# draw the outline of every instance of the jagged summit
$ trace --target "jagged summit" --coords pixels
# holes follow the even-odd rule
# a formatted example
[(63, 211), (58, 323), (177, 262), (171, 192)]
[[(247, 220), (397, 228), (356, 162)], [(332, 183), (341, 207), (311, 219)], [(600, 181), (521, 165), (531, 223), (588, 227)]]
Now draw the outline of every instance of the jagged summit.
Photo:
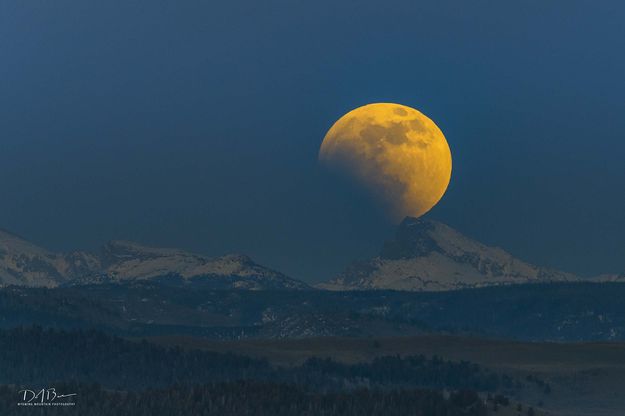
[(390, 289), (397, 290), (434, 291), (508, 284), (579, 280), (574, 275), (533, 265), (516, 258), (500, 248), (487, 246), (463, 235), (449, 226), (433, 220), (407, 217), (398, 227), (394, 239), (385, 243), (379, 255), (369, 261), (353, 263), (341, 274), (328, 282), (317, 285), (321, 288), (337, 290)]

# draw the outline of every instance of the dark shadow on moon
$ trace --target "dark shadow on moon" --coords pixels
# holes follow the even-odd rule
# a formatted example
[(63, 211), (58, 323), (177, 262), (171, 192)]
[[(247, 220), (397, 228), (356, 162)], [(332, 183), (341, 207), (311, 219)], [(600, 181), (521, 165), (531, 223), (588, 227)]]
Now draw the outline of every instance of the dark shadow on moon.
[(386, 169), (380, 161), (374, 158), (367, 157), (345, 147), (338, 149), (329, 157), (325, 158), (322, 162), (325, 168), (353, 182), (353, 184), (370, 194), (377, 204), (394, 219), (402, 209), (404, 197), (407, 191), (407, 185), (398, 178), (395, 178), (385, 173)]

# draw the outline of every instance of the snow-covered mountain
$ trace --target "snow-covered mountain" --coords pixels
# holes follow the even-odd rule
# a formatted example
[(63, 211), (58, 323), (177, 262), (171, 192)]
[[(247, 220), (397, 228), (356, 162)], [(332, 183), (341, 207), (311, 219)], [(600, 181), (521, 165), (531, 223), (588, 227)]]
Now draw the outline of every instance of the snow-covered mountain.
[(423, 291), (438, 291), (498, 285), (563, 281), (575, 281), (580, 279), (574, 275), (533, 265), (516, 258), (500, 248), (486, 246), (463, 235), (450, 227), (435, 221), (408, 217), (399, 225), (395, 239), (386, 243), (378, 256), (368, 261), (354, 263), (341, 274), (328, 282), (319, 284), (319, 288), (334, 290), (354, 290), (381, 289)]
[(184, 282), (205, 283), (220, 287), (237, 288), (254, 290), (271, 289), (303, 289), (310, 288), (305, 283), (288, 277), (281, 273), (256, 263), (250, 258), (244, 255), (232, 254), (214, 258), (210, 258), (176, 249), (147, 247), (134, 242), (122, 241), (114, 241), (104, 245), (101, 256), (101, 268), (106, 278), (116, 281), (173, 278)]
[(269, 268), (257, 264), (247, 256), (235, 254), (214, 258), (210, 258), (175, 249), (152, 248), (134, 242), (116, 241), (106, 244), (98, 255), (83, 252), (61, 253), (53, 253), (11, 233), (0, 230), (0, 286), (13, 285), (55, 287), (60, 285), (115, 282), (139, 280), (165, 280), (171, 283), (186, 284), (192, 283), (219, 288), (237, 288), (254, 290), (271, 289), (307, 289), (308, 285)]
[(50, 286), (56, 286), (66, 280), (65, 274), (61, 272), (63, 260), (62, 257), (50, 252), (27, 241), (18, 236), (7, 231), (0, 230), (0, 285)]

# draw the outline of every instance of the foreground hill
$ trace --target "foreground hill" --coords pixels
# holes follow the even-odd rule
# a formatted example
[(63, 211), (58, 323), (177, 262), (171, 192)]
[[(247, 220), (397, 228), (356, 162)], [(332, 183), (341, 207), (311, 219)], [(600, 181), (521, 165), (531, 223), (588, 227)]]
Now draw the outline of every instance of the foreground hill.
[(574, 275), (533, 265), (518, 259), (500, 248), (487, 246), (465, 236), (450, 227), (435, 221), (408, 217), (398, 227), (395, 239), (386, 243), (378, 256), (368, 261), (354, 263), (340, 275), (330, 281), (318, 285), (319, 288), (334, 290), (359, 290), (382, 289), (421, 291), (439, 291), (502, 285), (572, 281), (580, 280)]
[[(58, 386), (59, 391), (80, 391), (80, 397), (72, 407), (61, 406), (49, 408), (45, 415), (117, 416), (156, 415), (179, 416), (211, 416), (216, 415), (235, 416), (242, 415), (265, 416), (321, 415), (328, 416), (403, 416), (407, 414), (434, 416), (519, 416), (513, 406), (493, 408), (493, 402), (485, 401), (472, 391), (447, 392), (418, 389), (385, 390), (374, 390), (364, 389), (340, 393), (332, 392), (314, 394), (296, 385), (281, 383), (251, 381), (213, 383), (189, 386), (177, 384), (165, 389), (149, 390), (131, 393), (115, 390), (109, 390), (88, 384), (74, 384)], [(7, 409), (3, 416), (23, 416), (24, 409), (15, 405), (15, 387), (0, 386), (0, 408)], [(532, 411), (532, 415), (539, 416), (548, 415), (540, 411)]]
[(0, 287), (11, 285), (35, 287), (56, 287), (62, 285), (150, 280), (158, 280), (173, 284), (200, 286), (216, 288), (232, 288), (256, 290), (265, 289), (306, 289), (308, 285), (269, 268), (259, 265), (247, 256), (235, 254), (214, 258), (210, 258), (176, 249), (168, 249), (148, 247), (134, 242), (116, 241), (106, 244), (98, 254), (82, 252), (62, 253), (53, 253), (9, 232), (0, 230)]
[(24, 410), (16, 405), (20, 388), (31, 389), (35, 386), (54, 386), (54, 392), (73, 395), (43, 400), (54, 403), (74, 403), (77, 414), (98, 416), (128, 414), (207, 415), (372, 415), (485, 416), (496, 410), (499, 415), (516, 414), (516, 408), (504, 394), (542, 394), (543, 387), (523, 378), (498, 372), (467, 361), (453, 361), (421, 355), (379, 355), (367, 361), (347, 363), (327, 358), (311, 357), (298, 364), (286, 366), (274, 365), (265, 359), (177, 346), (171, 348), (144, 341), (133, 342), (95, 331), (64, 331), (44, 330), (34, 327), (0, 331), (0, 366), (3, 370), (0, 376), (0, 395), (0, 408)]
[[(247, 356), (267, 358), (272, 364), (284, 366), (300, 365), (313, 357), (330, 357), (336, 361), (350, 364), (373, 361), (378, 357), (391, 356), (402, 357), (418, 355), (434, 356), (455, 362), (467, 361), (522, 381), (525, 387), (520, 389), (515, 387), (504, 393), (524, 403), (522, 412), (516, 412), (517, 406), (512, 406), (514, 416), (527, 415), (528, 405), (549, 410), (549, 415), (584, 416), (622, 416), (625, 412), (625, 350), (625, 344), (621, 342), (559, 343), (523, 342), (473, 337), (430, 335), (384, 338), (321, 338), (297, 340), (290, 339), (272, 340), (240, 340), (227, 342), (185, 337), (172, 337), (152, 339), (166, 346), (182, 345), (190, 349), (201, 349), (214, 352), (230, 352)], [(496, 414), (500, 416), (509, 415), (501, 405)]]

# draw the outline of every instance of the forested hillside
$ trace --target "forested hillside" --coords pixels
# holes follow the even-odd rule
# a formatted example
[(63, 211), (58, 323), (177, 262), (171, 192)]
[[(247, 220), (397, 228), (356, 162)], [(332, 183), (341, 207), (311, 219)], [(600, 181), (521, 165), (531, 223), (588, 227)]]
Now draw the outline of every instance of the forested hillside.
[(363, 388), (392, 388), (399, 387), (447, 389), (467, 389), (493, 392), (511, 387), (521, 382), (504, 375), (500, 375), (472, 363), (447, 361), (436, 357), (412, 356), (405, 357), (393, 356), (380, 357), (370, 362), (344, 364), (328, 359), (311, 358), (300, 366), (290, 367), (271, 366), (267, 361), (233, 354), (162, 347), (146, 342), (131, 342), (96, 331), (70, 331), (44, 330), (40, 328), (18, 329), (0, 331), (0, 384), (29, 384), (44, 386), (60, 381), (72, 380), (87, 383), (97, 383), (109, 389), (130, 390), (165, 387), (177, 383), (191, 384), (245, 380), (260, 380), (295, 384), (318, 391), (326, 391)]
[[(485, 416), (489, 414), (486, 405), (475, 392), (464, 391), (451, 393), (447, 399), (442, 393), (428, 390), (394, 390), (388, 391), (363, 389), (351, 392), (337, 393), (311, 393), (297, 386), (264, 382), (246, 382), (242, 381), (194, 386), (175, 386), (167, 389), (146, 391), (134, 393), (107, 391), (93, 385), (76, 384), (59, 386), (60, 391), (81, 392), (76, 398), (74, 407), (50, 407), (45, 409), (45, 415), (116, 416), (274, 416), (363, 416)], [(16, 388), (0, 386), (0, 406), (3, 416), (21, 416), (30, 409), (17, 406)]]

